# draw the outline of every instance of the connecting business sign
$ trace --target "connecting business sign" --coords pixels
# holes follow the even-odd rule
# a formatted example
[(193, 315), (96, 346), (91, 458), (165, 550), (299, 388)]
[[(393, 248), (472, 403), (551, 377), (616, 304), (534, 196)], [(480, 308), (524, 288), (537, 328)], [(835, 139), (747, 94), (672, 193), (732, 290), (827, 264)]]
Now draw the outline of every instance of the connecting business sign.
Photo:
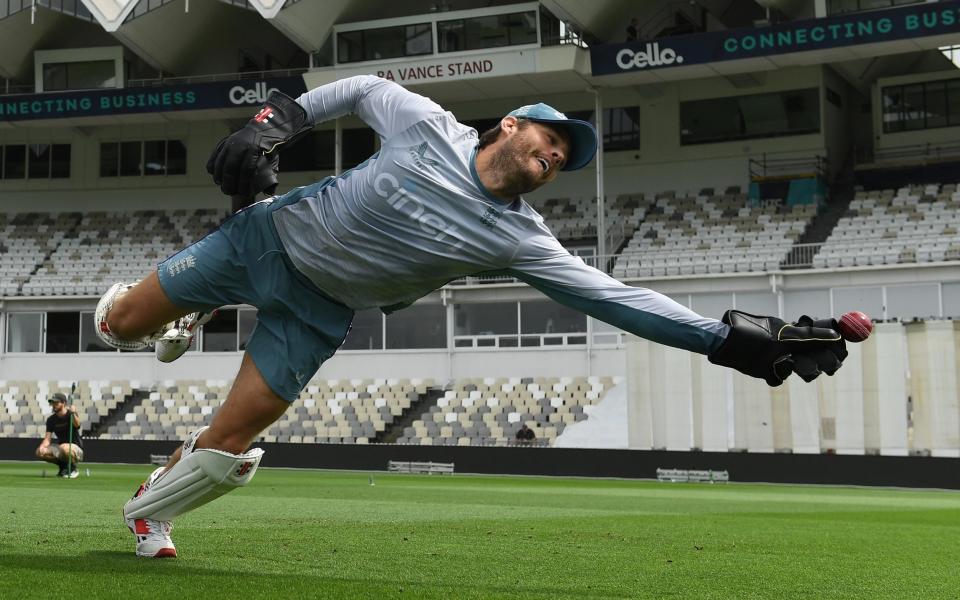
[(76, 92), (0, 96), (0, 121), (15, 121), (177, 111), (261, 105), (272, 90), (278, 90), (295, 98), (307, 90), (302, 76), (282, 78), (140, 88), (106, 89)]
[(680, 66), (841, 47), (960, 32), (960, 1), (945, 1), (906, 6), (887, 10), (848, 14), (832, 17), (781, 23), (765, 27), (739, 29), (658, 39), (654, 41), (591, 46), (592, 75), (607, 75)]

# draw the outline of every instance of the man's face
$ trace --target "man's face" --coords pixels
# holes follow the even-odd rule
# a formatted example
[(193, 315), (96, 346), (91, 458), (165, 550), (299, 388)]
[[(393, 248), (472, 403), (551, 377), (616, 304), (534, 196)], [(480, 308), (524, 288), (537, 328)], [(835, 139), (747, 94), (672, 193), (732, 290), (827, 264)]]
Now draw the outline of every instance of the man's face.
[(561, 129), (530, 121), (518, 121), (514, 118), (508, 116), (502, 123), (506, 136), (493, 158), (491, 166), (498, 171), (506, 185), (505, 191), (512, 195), (519, 195), (530, 192), (553, 180), (566, 163), (570, 148), (569, 139)]
[(52, 408), (54, 412), (58, 412), (63, 409), (65, 403), (62, 401), (57, 400), (50, 403)]

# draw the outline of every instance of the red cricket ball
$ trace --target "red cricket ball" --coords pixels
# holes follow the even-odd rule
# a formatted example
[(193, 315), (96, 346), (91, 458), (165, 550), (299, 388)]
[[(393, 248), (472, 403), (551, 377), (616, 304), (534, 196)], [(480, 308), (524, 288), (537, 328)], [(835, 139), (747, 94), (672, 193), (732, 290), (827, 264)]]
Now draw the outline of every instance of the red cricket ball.
[(873, 322), (867, 315), (862, 312), (856, 311), (851, 311), (842, 315), (838, 323), (838, 329), (842, 337), (847, 341), (856, 343), (866, 340), (872, 332), (873, 328)]

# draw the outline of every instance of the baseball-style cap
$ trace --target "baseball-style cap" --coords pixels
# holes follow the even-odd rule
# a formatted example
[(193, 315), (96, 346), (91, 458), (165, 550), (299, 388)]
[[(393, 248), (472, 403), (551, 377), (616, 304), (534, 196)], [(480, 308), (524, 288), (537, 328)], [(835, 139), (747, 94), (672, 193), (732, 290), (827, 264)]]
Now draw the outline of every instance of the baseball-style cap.
[(53, 404), (51, 403), (58, 402), (66, 402), (67, 400), (66, 396), (62, 393), (53, 393), (48, 399), (48, 403)]
[(563, 169), (565, 171), (571, 171), (579, 169), (587, 165), (592, 159), (596, 153), (598, 145), (596, 130), (591, 123), (580, 120), (567, 118), (564, 114), (544, 103), (522, 106), (506, 115), (549, 124), (564, 129), (570, 137), (570, 155)]

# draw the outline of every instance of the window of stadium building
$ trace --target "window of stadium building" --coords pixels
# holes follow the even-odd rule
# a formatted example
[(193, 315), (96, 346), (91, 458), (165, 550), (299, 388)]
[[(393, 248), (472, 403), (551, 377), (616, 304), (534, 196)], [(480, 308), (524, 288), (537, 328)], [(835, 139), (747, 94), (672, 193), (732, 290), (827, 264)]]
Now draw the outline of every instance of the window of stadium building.
[(107, 142), (100, 143), (100, 177), (175, 175), (186, 174), (187, 152), (185, 143), (180, 140), (149, 140), (145, 141)]
[(344, 63), (377, 60), (433, 54), (432, 27), (428, 22), (419, 24), (403, 25), (366, 30), (337, 32), (337, 62)]
[[(286, 151), (280, 163), (280, 172), (331, 171), (335, 168), (335, 132), (331, 130), (311, 131), (295, 143), (296, 152)], [(375, 132), (367, 127), (362, 129), (344, 129), (342, 135), (342, 164), (344, 169), (352, 168), (367, 160), (376, 150)]]
[(904, 5), (923, 3), (929, 0), (828, 0), (827, 10), (829, 15), (850, 12), (855, 12), (887, 8)]
[(46, 316), (46, 353), (75, 353), (79, 351), (80, 345), (80, 312), (48, 312)]
[(416, 349), (447, 348), (446, 307), (440, 304), (417, 304), (385, 316), (385, 348), (390, 349)]
[[(586, 344), (587, 318), (584, 314), (554, 302), (548, 301), (520, 301), (520, 315), (521, 345), (527, 347), (545, 345)], [(577, 335), (563, 335), (572, 333)]]
[(98, 337), (95, 330), (94, 319), (94, 313), (90, 312), (82, 312), (80, 315), (80, 332), (79, 347), (81, 352), (116, 352), (116, 350), (109, 346)]
[(960, 79), (945, 80), (884, 87), (880, 93), (883, 106), (883, 128), (885, 133), (901, 132), (960, 125)]
[(809, 89), (681, 102), (680, 109), (681, 145), (688, 145), (748, 139), (817, 133), (820, 129), (820, 109), (819, 90), (815, 88)]
[(41, 352), (41, 347), (44, 313), (10, 313), (7, 317), (6, 340), (6, 352)]
[(475, 17), (442, 21), (437, 22), (438, 47), (440, 52), (452, 52), (537, 43), (537, 11), (525, 11), (515, 13)]
[(0, 146), (0, 163), (2, 167), (0, 174), (1, 178), (10, 180), (27, 178), (32, 179), (66, 178), (70, 177), (71, 144), (30, 144), (28, 145), (14, 145)]
[(354, 317), (351, 327), (341, 348), (345, 350), (383, 350), (384, 324), (384, 314), (378, 309), (358, 311)]
[(46, 63), (42, 65), (43, 88), (44, 92), (72, 90), (111, 88), (117, 87), (116, 70), (115, 60), (102, 60), (100, 61), (68, 62), (64, 63)]
[(217, 315), (202, 328), (202, 347), (204, 352), (234, 352), (238, 350), (238, 311), (234, 309), (221, 309)]

